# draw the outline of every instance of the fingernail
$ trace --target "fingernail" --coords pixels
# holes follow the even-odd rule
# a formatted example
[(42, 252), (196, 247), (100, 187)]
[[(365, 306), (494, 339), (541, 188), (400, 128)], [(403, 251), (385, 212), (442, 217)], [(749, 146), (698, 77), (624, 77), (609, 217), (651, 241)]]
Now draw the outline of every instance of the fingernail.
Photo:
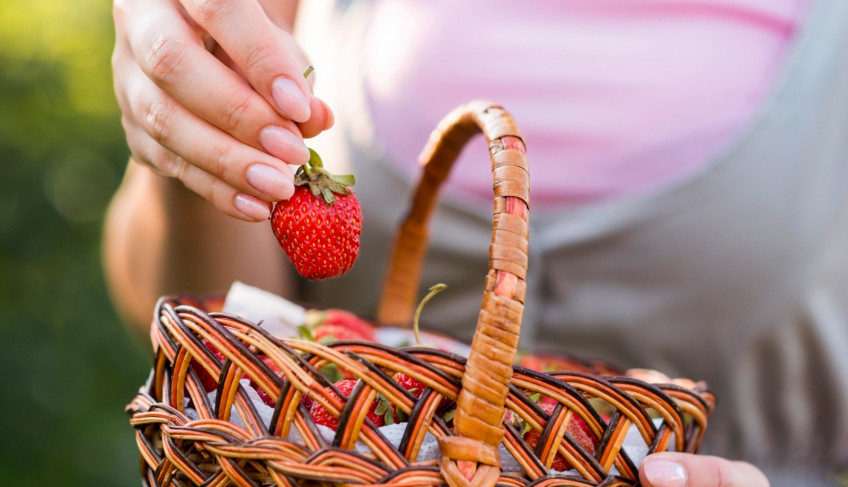
[(291, 196), (293, 189), (293, 184), (289, 178), (286, 178), (284, 174), (278, 170), (263, 164), (254, 164), (247, 169), (246, 176), (247, 182), (256, 189), (263, 193), (276, 199), (285, 199)]
[(658, 458), (654, 459), (645, 459), (644, 472), (647, 479), (653, 487), (685, 487), (687, 483), (688, 477), (685, 468), (679, 463), (665, 459)]
[(309, 158), (309, 152), (307, 147), (302, 139), (287, 129), (277, 126), (268, 126), (261, 130), (259, 136), (259, 140), (264, 149), (272, 155), (290, 164), (299, 165), (308, 162)]
[(248, 217), (257, 221), (267, 220), (270, 216), (270, 209), (268, 205), (247, 194), (238, 194), (235, 198), (234, 205), (238, 211)]
[(272, 85), (272, 97), (283, 115), (297, 122), (305, 122), (309, 119), (311, 114), (308, 100), (295, 82), (287, 77), (282, 76), (275, 79)]

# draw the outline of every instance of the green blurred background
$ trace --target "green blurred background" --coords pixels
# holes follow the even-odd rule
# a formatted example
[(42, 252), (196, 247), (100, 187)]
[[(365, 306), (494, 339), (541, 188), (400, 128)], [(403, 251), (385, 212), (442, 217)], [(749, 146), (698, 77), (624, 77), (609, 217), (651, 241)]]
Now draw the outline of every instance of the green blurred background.
[(45, 0), (1, 0), (0, 5), (0, 157), (4, 170), (0, 183), (0, 432), (0, 486), (119, 486), (140, 484), (133, 434), (122, 408), (146, 378), (149, 365), (147, 346), (129, 335), (113, 312), (103, 283), (99, 246), (103, 214), (110, 197), (118, 185), (128, 154), (112, 89), (110, 57), (114, 37), (109, 0), (76, 0), (71, 3)]

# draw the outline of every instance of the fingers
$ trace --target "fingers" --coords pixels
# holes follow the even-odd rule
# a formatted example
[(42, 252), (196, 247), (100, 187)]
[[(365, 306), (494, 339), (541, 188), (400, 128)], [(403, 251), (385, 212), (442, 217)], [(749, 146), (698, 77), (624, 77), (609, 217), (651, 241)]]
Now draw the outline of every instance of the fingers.
[(309, 138), (316, 136), (321, 132), (332, 127), (334, 123), (334, 116), (331, 110), (323, 101), (314, 96), (310, 104), (311, 110), (311, 117), (307, 122), (298, 124), (300, 131), (304, 137)]
[(266, 15), (259, 2), (252, 0), (180, 0), (188, 15), (202, 28), (212, 36), (241, 70), (255, 90), (261, 95), (285, 117), (303, 124), (310, 120), (312, 95), (308, 82), (302, 75), (308, 66), (292, 36), (276, 27)]
[(640, 467), (640, 481), (647, 487), (768, 487), (769, 483), (764, 474), (752, 465), (744, 462), (730, 461), (719, 457), (678, 453), (658, 453), (645, 458)]
[[(226, 66), (205, 48), (200, 38), (171, 2), (159, 0), (151, 0), (151, 5), (133, 20), (127, 33), (127, 41), (137, 63), (148, 78), (185, 108), (239, 140), (255, 147), (260, 147), (279, 158), (284, 156), (274, 150), (280, 146), (275, 141), (275, 135), (285, 129), (292, 133), (299, 133), (294, 122), (281, 116), (237, 74)], [(308, 151), (299, 136), (297, 158), (286, 160), (292, 164), (302, 164), (308, 160)], [(313, 126), (317, 134), (322, 128)]]
[[(225, 213), (246, 220), (268, 219), (270, 202), (290, 197), (293, 191), (291, 170), (287, 163), (300, 164), (308, 160), (309, 154), (303, 142), (301, 128), (308, 136), (313, 136), (332, 125), (332, 113), (325, 103), (310, 94), (308, 104), (309, 115), (299, 124), (281, 114), (246, 82), (246, 76), (219, 47), (215, 54), (208, 52), (200, 36), (208, 37), (205, 31), (185, 15), (175, 0), (116, 0), (114, 11), (116, 31), (116, 43), (113, 59), (115, 88), (129, 145), (134, 159), (148, 165), (161, 175), (177, 179)], [(284, 47), (293, 66), (307, 62), (291, 40)], [(234, 2), (248, 9), (258, 2)]]
[[(139, 150), (133, 152), (133, 159), (137, 162), (142, 162), (159, 174), (175, 178), (182, 182), (188, 189), (197, 194), (227, 215), (247, 221), (261, 221), (269, 219), (271, 207), (269, 203), (249, 194), (243, 193), (232, 186), (195, 166), (175, 154), (168, 151), (148, 137), (148, 142), (138, 141), (134, 144)], [(145, 133), (141, 137), (147, 137)]]
[[(293, 176), (288, 164), (241, 142), (213, 126), (180, 105), (141, 75), (128, 75), (136, 81), (127, 84), (132, 97), (118, 96), (124, 111), (124, 126), (134, 159), (149, 165), (161, 175), (177, 179), (226, 213), (243, 219), (260, 220), (268, 217), (269, 202), (289, 198), (293, 192)], [(279, 129), (276, 152), (288, 159), (297, 159), (299, 134)], [(128, 66), (127, 70), (139, 70), (136, 66)]]

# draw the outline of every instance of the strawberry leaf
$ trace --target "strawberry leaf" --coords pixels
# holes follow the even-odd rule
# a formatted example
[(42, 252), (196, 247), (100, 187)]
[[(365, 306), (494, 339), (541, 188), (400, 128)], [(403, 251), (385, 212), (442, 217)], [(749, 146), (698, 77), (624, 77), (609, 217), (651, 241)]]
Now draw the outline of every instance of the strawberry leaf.
[(396, 412), (398, 417), (398, 421), (403, 422), (408, 420), (408, 415), (402, 410), (398, 409)]
[(321, 157), (316, 151), (311, 148), (309, 148), (310, 157), (309, 158), (308, 165), (314, 168), (317, 167), (323, 167), (323, 163)]
[(355, 186), (355, 177), (351, 174), (347, 175), (331, 175), (330, 178), (337, 183), (345, 187)]
[(335, 196), (332, 190), (327, 187), (321, 187), (320, 192), (322, 196), (324, 201), (328, 204), (333, 204), (335, 201)]
[(384, 415), (386, 412), (391, 410), (391, 404), (389, 400), (385, 396), (378, 392), (377, 397), (377, 405), (375, 408), (374, 413), (378, 415)]
[(353, 193), (349, 186), (340, 183), (334, 180), (332, 176), (328, 176), (324, 181), (324, 186), (328, 189), (334, 193), (339, 194), (345, 195)]
[(330, 382), (335, 383), (341, 381), (343, 378), (343, 376), (339, 369), (337, 365), (331, 363), (321, 368), (320, 371)]
[(443, 414), (442, 418), (445, 423), (449, 422), (454, 419), (456, 413), (456, 409), (454, 408), (455, 409), (450, 409), (450, 410)]
[(298, 329), (302, 337), (305, 339), (309, 341), (314, 341), (314, 337), (310, 328), (304, 325), (302, 325), (298, 327)]

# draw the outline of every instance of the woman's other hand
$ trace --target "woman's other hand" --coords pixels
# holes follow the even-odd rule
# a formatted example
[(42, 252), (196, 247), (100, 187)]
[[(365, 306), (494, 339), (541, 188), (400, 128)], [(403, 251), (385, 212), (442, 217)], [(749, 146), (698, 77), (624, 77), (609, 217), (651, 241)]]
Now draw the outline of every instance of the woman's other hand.
[(303, 75), (309, 63), (291, 35), (272, 21), (258, 0), (115, 0), (116, 44), (112, 59), (116, 93), (122, 113), (122, 121), (133, 159), (149, 166), (158, 174), (177, 179), (226, 214), (251, 222), (268, 219), (271, 202), (290, 197), (293, 191), (291, 164), (303, 164), (310, 157), (302, 138), (314, 136), (332, 125), (332, 113), (325, 103), (312, 95), (311, 87)]
[(769, 487), (769, 482), (761, 471), (749, 463), (727, 460), (723, 458), (711, 456), (680, 453), (660, 453), (647, 456), (640, 466), (640, 480), (645, 487)]

